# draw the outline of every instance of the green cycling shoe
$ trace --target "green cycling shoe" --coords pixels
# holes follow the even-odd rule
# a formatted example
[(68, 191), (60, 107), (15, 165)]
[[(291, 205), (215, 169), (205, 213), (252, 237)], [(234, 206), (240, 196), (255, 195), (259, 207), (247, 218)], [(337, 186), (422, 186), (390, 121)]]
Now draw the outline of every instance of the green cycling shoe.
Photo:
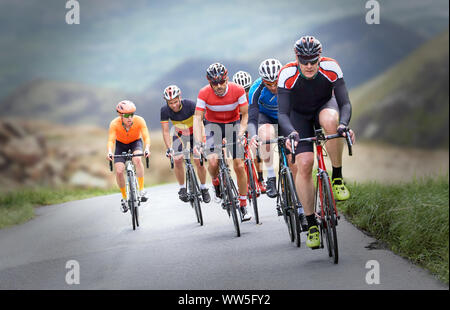
[(308, 231), (307, 239), (306, 243), (307, 247), (312, 248), (314, 249), (319, 247), (320, 245), (320, 235), (319, 230), (317, 226), (311, 226)]
[[(334, 178), (332, 182), (332, 186), (335, 198), (337, 199), (335, 200), (341, 201), (346, 200), (350, 198), (350, 193), (343, 181), (342, 178)], [(338, 181), (337, 183), (336, 185), (336, 181)]]

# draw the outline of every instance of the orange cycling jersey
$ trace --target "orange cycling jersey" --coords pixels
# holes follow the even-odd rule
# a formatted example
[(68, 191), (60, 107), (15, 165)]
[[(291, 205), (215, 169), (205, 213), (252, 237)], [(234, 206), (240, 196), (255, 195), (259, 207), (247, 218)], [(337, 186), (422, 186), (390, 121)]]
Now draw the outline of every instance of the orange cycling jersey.
[(116, 140), (124, 144), (128, 144), (137, 140), (142, 137), (144, 142), (145, 146), (150, 146), (150, 138), (147, 126), (145, 121), (142, 117), (135, 115), (133, 118), (133, 124), (127, 132), (122, 122), (121, 117), (118, 117), (111, 121), (109, 128), (108, 146), (108, 150), (112, 151), (114, 145)]

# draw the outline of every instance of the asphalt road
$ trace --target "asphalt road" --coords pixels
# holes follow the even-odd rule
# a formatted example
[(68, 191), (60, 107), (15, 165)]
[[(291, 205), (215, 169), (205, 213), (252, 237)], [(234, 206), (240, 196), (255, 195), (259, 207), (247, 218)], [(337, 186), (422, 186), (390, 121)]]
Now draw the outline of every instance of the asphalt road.
[[(302, 233), (302, 246), (298, 248), (290, 242), (284, 220), (276, 215), (275, 200), (265, 196), (259, 197), (261, 225), (256, 225), (254, 220), (241, 224), (241, 237), (236, 237), (232, 221), (221, 207), (213, 202), (202, 205), (205, 225), (201, 227), (196, 222), (194, 211), (189, 205), (178, 200), (176, 184), (148, 188), (150, 200), (141, 210), (141, 225), (136, 231), (132, 231), (130, 214), (121, 214), (119, 207), (120, 194), (99, 197), (50, 206), (37, 208), (35, 218), (22, 225), (0, 230), (0, 289), (160, 289), (183, 290), (262, 289), (272, 290), (337, 289), (377, 290), (392, 289), (449, 289), (426, 271), (385, 249), (371, 249), (375, 240), (359, 231), (342, 217), (337, 228), (340, 254), (339, 265), (332, 264), (324, 249), (312, 250), (305, 246), (306, 235)], [(376, 271), (375, 265), (365, 266), (370, 261), (377, 261), (379, 269), (379, 284), (367, 284), (366, 279), (367, 273)], [(79, 284), (68, 285), (75, 280), (79, 280)], [(75, 261), (76, 265), (70, 265), (70, 261)]]

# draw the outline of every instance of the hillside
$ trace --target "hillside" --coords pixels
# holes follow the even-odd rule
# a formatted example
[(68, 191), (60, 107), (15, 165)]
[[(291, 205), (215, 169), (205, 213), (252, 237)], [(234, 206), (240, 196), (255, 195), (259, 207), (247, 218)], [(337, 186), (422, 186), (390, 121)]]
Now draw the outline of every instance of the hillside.
[(380, 76), (350, 93), (354, 109), (351, 125), (362, 139), (368, 139), (401, 145), (428, 148), (448, 148), (449, 144), (449, 44), (449, 34), (448, 30), (431, 41), (425, 43), (404, 60)]

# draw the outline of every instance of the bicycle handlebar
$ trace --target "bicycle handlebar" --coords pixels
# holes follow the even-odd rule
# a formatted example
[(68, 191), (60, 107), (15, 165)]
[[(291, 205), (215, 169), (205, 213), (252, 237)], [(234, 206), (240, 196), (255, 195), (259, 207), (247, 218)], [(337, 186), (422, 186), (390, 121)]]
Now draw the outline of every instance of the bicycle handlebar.
[[(192, 154), (193, 152), (193, 150), (188, 150), (186, 149), (180, 152), (175, 152), (169, 156), (168, 156), (170, 160), (171, 165), (171, 169), (175, 168), (174, 167), (174, 162), (173, 157), (175, 156), (188, 154)], [(207, 160), (205, 156), (204, 156), (203, 152), (200, 152), (200, 165), (203, 166), (205, 160), (206, 162)]]
[[(143, 153), (136, 154), (128, 153), (123, 152), (122, 154), (118, 155), (113, 155), (112, 158), (125, 158), (126, 160), (130, 160), (134, 157), (141, 157), (146, 155)], [(113, 171), (113, 161), (111, 160), (109, 161), (110, 171)], [(146, 157), (146, 167), (149, 168), (149, 159), (150, 158)]]

